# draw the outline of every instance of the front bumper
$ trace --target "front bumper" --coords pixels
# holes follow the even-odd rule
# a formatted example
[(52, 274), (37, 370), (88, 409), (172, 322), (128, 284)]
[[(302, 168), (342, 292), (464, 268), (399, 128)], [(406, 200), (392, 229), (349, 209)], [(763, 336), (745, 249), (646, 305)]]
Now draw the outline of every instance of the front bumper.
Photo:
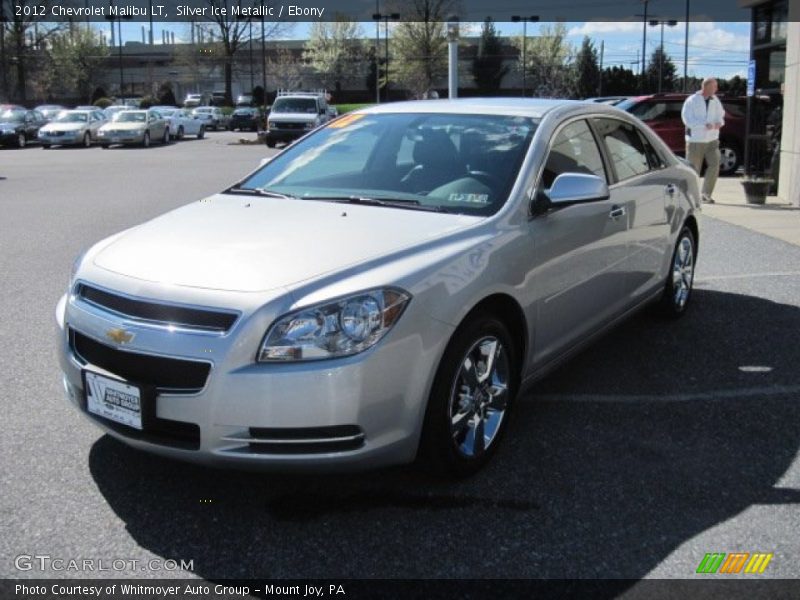
[(107, 133), (98, 136), (98, 140), (101, 144), (105, 144), (109, 145), (114, 144), (138, 144), (143, 142), (144, 138), (144, 132), (127, 132), (117, 133), (110, 135)]
[[(111, 435), (136, 448), (182, 460), (210, 465), (260, 469), (318, 469), (357, 470), (412, 461), (416, 453), (424, 411), (435, 369), (452, 328), (426, 316), (423, 324), (410, 306), (390, 334), (372, 349), (352, 357), (307, 363), (256, 363), (254, 357), (268, 325), (286, 309), (270, 304), (242, 314), (226, 334), (191, 331), (170, 331), (108, 312), (71, 294), (61, 298), (56, 311), (59, 354), (66, 396), (77, 409)], [(136, 355), (161, 356), (208, 363), (211, 369), (202, 389), (188, 393), (158, 392), (154, 397), (155, 425), (141, 432), (87, 413), (82, 372), (87, 369), (104, 374), (119, 375), (88, 362), (76, 351), (75, 333), (92, 342), (107, 345), (109, 353), (128, 352)], [(123, 348), (105, 338), (105, 331), (120, 327), (133, 334), (133, 340)]]
[(276, 129), (272, 128), (267, 131), (266, 136), (267, 141), (283, 142), (292, 141), (298, 139), (313, 130), (310, 129), (290, 129), (292, 130)]
[(83, 142), (83, 132), (79, 132), (78, 134), (70, 134), (56, 135), (40, 132), (37, 137), (38, 141), (43, 144), (52, 145), (71, 145), (78, 144)]

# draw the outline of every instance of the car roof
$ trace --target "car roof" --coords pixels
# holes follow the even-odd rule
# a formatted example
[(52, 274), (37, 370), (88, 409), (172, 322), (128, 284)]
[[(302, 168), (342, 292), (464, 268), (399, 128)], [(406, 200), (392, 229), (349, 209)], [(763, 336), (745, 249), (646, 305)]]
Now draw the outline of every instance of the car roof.
[(577, 101), (560, 99), (516, 98), (496, 97), (498, 98), (476, 98), (445, 100), (424, 100), (403, 102), (387, 103), (363, 109), (355, 112), (372, 114), (389, 113), (429, 113), (452, 114), (467, 113), (518, 116), (540, 118), (553, 109), (570, 105), (576, 105), (585, 104)]

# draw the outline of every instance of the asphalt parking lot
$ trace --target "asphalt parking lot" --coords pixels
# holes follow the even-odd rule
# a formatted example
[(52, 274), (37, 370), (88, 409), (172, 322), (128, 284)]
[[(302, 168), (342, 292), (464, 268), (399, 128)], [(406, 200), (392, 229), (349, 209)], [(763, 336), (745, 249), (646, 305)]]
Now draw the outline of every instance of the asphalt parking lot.
[(0, 324), (0, 399), (2, 406), (0, 577), (59, 577), (63, 572), (15, 569), (14, 558), (24, 553), (66, 558), (193, 560), (192, 573), (140, 570), (109, 573), (126, 577), (415, 578), (691, 578), (706, 552), (774, 552), (764, 577), (800, 577), (800, 343), (800, 248), (708, 218), (701, 236), (694, 304), (684, 319), (672, 324), (641, 313), (544, 380), (519, 403), (506, 443), (489, 467), (472, 479), (455, 483), (436, 480), (412, 468), (394, 468), (366, 475), (300, 476), (224, 472), (177, 463), (136, 452), (106, 436), (73, 410), (63, 397), (54, 345), (54, 308), (67, 283), (73, 258), (85, 247), (110, 234), (221, 189), (256, 167), (261, 158), (274, 152), (261, 145), (233, 145), (251, 134), (212, 132), (205, 138), (149, 148), (0, 150), (0, 266), (4, 314)]

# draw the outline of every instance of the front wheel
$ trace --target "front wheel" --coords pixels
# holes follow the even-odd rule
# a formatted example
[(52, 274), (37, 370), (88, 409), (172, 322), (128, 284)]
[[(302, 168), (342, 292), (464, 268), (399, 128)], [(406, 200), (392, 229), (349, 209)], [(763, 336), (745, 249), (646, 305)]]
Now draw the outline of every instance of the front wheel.
[(148, 148), (150, 145), (150, 135), (148, 131), (144, 131), (143, 139), (142, 143), (143, 147)]
[(479, 314), (458, 329), (451, 340), (439, 365), (427, 407), (420, 449), (423, 460), (438, 472), (453, 476), (466, 476), (475, 473), (489, 461), (496, 451), (507, 427), (511, 406), (517, 390), (519, 371), (516, 348), (506, 325), (492, 314)]
[(27, 143), (27, 139), (24, 133), (19, 133), (16, 140), (16, 144), (18, 148), (23, 148), (25, 147)]
[(273, 140), (267, 139), (266, 144), (269, 148), (275, 148), (276, 144), (277, 143)]
[(184, 130), (183, 126), (179, 126), (177, 133), (177, 140), (182, 140), (184, 137)]
[(205, 134), (205, 130), (204, 126), (201, 126), (197, 134), (197, 139), (203, 139)]
[(83, 148), (87, 148), (91, 147), (91, 138), (90, 133), (86, 132), (83, 137)]
[(673, 253), (670, 271), (660, 303), (661, 313), (668, 317), (675, 318), (682, 316), (687, 310), (691, 297), (695, 267), (696, 249), (696, 243), (693, 233), (688, 227), (684, 227), (679, 236)]
[(167, 145), (170, 141), (170, 133), (169, 128), (165, 128), (164, 133), (162, 139), (162, 143)]

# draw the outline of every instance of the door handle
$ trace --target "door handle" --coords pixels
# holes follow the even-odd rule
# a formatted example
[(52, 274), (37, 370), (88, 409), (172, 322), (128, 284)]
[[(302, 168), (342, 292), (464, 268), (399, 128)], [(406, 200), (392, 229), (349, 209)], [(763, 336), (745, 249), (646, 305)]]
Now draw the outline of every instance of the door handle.
[(666, 185), (665, 189), (666, 193), (670, 196), (674, 196), (677, 192), (677, 187), (675, 184), (669, 183), (671, 184)]
[(615, 220), (621, 217), (625, 216), (626, 212), (625, 208), (622, 206), (614, 205), (611, 210), (609, 214), (609, 218)]

